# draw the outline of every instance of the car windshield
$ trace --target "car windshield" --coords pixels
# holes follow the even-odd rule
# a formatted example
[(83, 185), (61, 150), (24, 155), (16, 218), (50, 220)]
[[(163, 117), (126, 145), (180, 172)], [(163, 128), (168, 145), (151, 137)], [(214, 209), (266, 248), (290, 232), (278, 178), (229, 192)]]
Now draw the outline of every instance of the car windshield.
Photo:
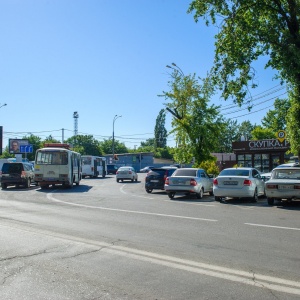
[(240, 169), (226, 169), (222, 171), (221, 171), (219, 175), (220, 176), (249, 176), (250, 170)]
[(300, 180), (300, 169), (298, 172), (298, 170), (280, 169), (277, 170), (275, 169), (272, 174), (272, 179), (295, 179)]

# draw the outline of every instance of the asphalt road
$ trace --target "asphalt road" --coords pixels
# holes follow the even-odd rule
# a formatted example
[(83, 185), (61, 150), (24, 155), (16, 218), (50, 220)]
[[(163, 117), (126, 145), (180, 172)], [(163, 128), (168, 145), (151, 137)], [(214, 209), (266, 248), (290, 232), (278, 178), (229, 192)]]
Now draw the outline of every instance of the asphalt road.
[(41, 299), (237, 299), (300, 299), (300, 204), (268, 206), (266, 200), (262, 198), (256, 203), (229, 200), (221, 203), (215, 202), (213, 197), (206, 195), (202, 198), (177, 196), (171, 201), (162, 190), (147, 194), (144, 189), (144, 174), (139, 174), (139, 182), (117, 183), (114, 175), (95, 179), (82, 179), (80, 186), (75, 186), (71, 189), (63, 189), (59, 186), (44, 190), (34, 186), (28, 190), (20, 188), (9, 188), (0, 192), (0, 300)]

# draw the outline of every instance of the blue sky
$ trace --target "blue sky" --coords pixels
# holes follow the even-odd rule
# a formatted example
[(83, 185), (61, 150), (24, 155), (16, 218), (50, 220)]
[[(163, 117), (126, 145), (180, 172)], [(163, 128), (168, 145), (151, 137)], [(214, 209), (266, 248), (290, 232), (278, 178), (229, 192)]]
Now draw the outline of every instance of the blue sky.
[[(0, 105), (8, 104), (0, 108), (0, 123), (3, 127), (4, 135), (3, 146), (7, 146), (9, 138), (20, 138), (31, 133), (44, 139), (50, 134), (61, 141), (63, 129), (65, 139), (74, 135), (74, 125), (73, 112), (78, 111), (78, 134), (88, 134), (101, 141), (112, 136), (114, 115), (123, 115), (115, 121), (115, 138), (130, 148), (138, 147), (142, 141), (153, 137), (154, 127), (159, 111), (164, 108), (164, 99), (157, 96), (168, 90), (169, 70), (165, 66), (174, 62), (187, 74), (194, 73), (203, 78), (212, 65), (214, 54), (214, 36), (216, 28), (206, 27), (203, 21), (195, 23), (192, 14), (186, 14), (190, 1), (184, 0), (3, 0), (0, 3)], [(227, 117), (238, 120), (239, 124), (246, 119), (257, 125), (272, 106), (274, 99), (285, 92), (278, 86), (279, 82), (272, 79), (274, 72), (264, 69), (262, 60), (256, 64), (258, 82), (260, 87), (252, 92), (255, 104), (251, 114), (243, 108), (228, 108), (230, 103), (222, 101), (217, 95), (210, 101), (217, 105), (221, 104)], [(171, 130), (171, 116), (167, 113), (166, 129)], [(171, 135), (168, 139), (168, 146), (175, 146), (174, 139)]]

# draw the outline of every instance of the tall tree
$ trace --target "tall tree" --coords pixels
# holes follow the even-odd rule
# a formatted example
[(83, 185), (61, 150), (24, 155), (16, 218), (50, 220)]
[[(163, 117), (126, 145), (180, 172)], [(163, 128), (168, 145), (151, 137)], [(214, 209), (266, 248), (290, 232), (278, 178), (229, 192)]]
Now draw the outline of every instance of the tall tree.
[(165, 123), (166, 113), (164, 109), (161, 109), (157, 118), (154, 130), (155, 144), (155, 148), (165, 148), (167, 145), (167, 131), (165, 127)]
[(266, 115), (262, 120), (262, 124), (265, 128), (272, 129), (275, 133), (279, 131), (280, 130), (285, 130), (287, 122), (286, 119), (287, 114), (291, 106), (291, 103), (289, 99), (276, 99), (274, 103), (274, 109), (268, 111)]
[(238, 130), (238, 125), (237, 120), (225, 120), (224, 123), (223, 131), (221, 137), (218, 141), (218, 147), (215, 152), (226, 153), (231, 153), (232, 151), (232, 142), (240, 139), (239, 133)]
[[(196, 77), (196, 74), (185, 76), (175, 69), (172, 74), (169, 82), (170, 92), (163, 92), (163, 96), (169, 102), (165, 103), (166, 109), (173, 115), (172, 124), (172, 132), (175, 133), (177, 145), (174, 156), (177, 161), (181, 163), (189, 163), (194, 156), (195, 162), (198, 163), (211, 158), (210, 153), (216, 148), (222, 131), (223, 125), (222, 119), (219, 114), (219, 107), (214, 105), (208, 105), (213, 90), (209, 78), (204, 80)], [(198, 83), (201, 79), (202, 85)]]
[[(104, 139), (104, 140), (99, 142), (101, 149), (103, 149), (104, 154), (111, 154), (112, 152), (112, 140), (111, 138), (109, 139)], [(127, 148), (124, 143), (119, 142), (121, 141), (115, 140), (114, 141), (114, 145), (115, 153), (118, 154), (123, 153), (127, 153), (129, 152)]]
[[(73, 150), (83, 155), (87, 155), (102, 156), (103, 153), (98, 140), (94, 139), (92, 135), (76, 135), (76, 139), (74, 136), (66, 140), (67, 143), (73, 144)], [(74, 143), (75, 139), (77, 141)]]
[(252, 63), (262, 56), (268, 56), (266, 66), (278, 71), (278, 75), (282, 80), (287, 82), (289, 90), (292, 91), (292, 99), (287, 128), (292, 146), (300, 155), (300, 132), (295, 132), (295, 128), (300, 128), (300, 27), (299, 23), (300, 7), (300, 0), (214, 0), (210, 1), (204, 0), (193, 0), (189, 7), (188, 12), (193, 14), (196, 22), (202, 17), (207, 24), (219, 24), (219, 30), (215, 37), (216, 41), (215, 62), (213, 69), (216, 81), (222, 90), (224, 99), (231, 97), (239, 104), (243, 103), (247, 93), (249, 85), (255, 87), (255, 71)]
[(238, 134), (237, 132), (238, 139), (242, 139), (244, 138), (246, 140), (250, 140), (252, 139), (252, 135), (251, 133), (256, 126), (257, 125), (252, 125), (250, 121), (243, 121), (238, 127)]

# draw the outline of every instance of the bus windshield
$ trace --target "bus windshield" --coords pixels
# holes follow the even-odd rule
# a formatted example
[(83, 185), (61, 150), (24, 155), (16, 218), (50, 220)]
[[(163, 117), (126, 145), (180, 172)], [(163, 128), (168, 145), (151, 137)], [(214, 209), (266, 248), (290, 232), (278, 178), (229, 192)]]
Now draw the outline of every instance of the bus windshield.
[(82, 157), (82, 164), (85, 165), (91, 165), (92, 159), (91, 157)]
[(68, 163), (68, 156), (66, 152), (62, 151), (39, 151), (37, 154), (36, 160), (36, 164), (41, 164), (60, 165), (67, 165)]

